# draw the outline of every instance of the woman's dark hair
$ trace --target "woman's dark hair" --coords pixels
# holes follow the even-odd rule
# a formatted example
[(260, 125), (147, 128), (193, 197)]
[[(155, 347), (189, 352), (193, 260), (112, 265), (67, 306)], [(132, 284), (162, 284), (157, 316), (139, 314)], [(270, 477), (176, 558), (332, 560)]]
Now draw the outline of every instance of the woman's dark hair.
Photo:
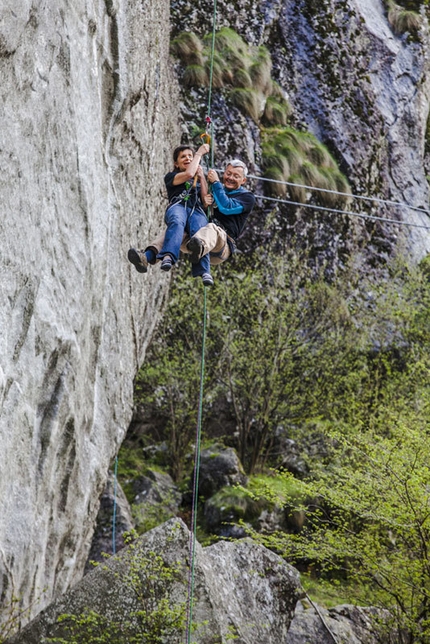
[(189, 145), (180, 145), (175, 148), (173, 152), (173, 160), (175, 164), (180, 153), (181, 152), (185, 150), (191, 150), (193, 153), (194, 156), (194, 149)]

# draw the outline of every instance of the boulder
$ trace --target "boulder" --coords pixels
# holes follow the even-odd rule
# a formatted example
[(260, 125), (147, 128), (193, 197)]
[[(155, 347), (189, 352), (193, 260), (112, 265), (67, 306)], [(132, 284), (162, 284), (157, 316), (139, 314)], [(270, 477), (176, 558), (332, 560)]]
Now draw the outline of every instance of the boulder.
[(178, 514), (182, 499), (182, 496), (170, 475), (166, 473), (148, 468), (145, 476), (140, 476), (133, 481), (132, 488), (135, 495), (132, 504), (132, 511), (136, 529), (142, 531), (146, 531)]
[[(85, 568), (85, 572), (89, 572), (93, 567), (92, 562), (100, 562), (105, 561), (105, 553), (110, 555), (114, 553), (114, 537), (115, 539), (115, 553), (124, 548), (124, 533), (132, 530), (135, 526), (132, 516), (130, 506), (121, 486), (117, 480), (115, 484), (114, 475), (110, 474), (106, 487), (100, 499), (100, 505), (87, 563)], [(115, 531), (113, 522), (115, 517)]]
[(387, 619), (387, 615), (383, 615), (380, 610), (370, 607), (363, 607), (352, 605), (341, 605), (330, 609), (326, 609), (316, 605), (311, 606), (304, 602), (299, 601), (297, 605), (295, 615), (288, 632), (285, 644), (340, 644), (400, 644), (400, 640), (396, 637), (394, 632), (385, 635), (378, 631), (377, 624)]
[(207, 499), (212, 496), (219, 490), (224, 487), (238, 484), (245, 485), (248, 480), (236, 452), (233, 448), (227, 447), (220, 445), (214, 445), (201, 451), (199, 482), (199, 494)]
[[(198, 644), (226, 644), (233, 639), (244, 644), (279, 644), (285, 640), (297, 601), (302, 593), (298, 572), (277, 555), (248, 539), (235, 542), (221, 542), (204, 549), (196, 542), (194, 574), (193, 620), (197, 627), (192, 636)], [(66, 614), (78, 615), (90, 610), (112, 622), (116, 621), (124, 624), (134, 611), (144, 608), (157, 611), (159, 598), (165, 595), (159, 587), (160, 594), (151, 598), (152, 604), (146, 603), (144, 592), (140, 603), (133, 584), (145, 583), (159, 557), (170, 567), (176, 571), (166, 583), (169, 591), (168, 602), (171, 609), (185, 608), (187, 599), (190, 532), (181, 520), (173, 519), (147, 533), (131, 546), (125, 548), (116, 556), (84, 577), (72, 590), (59, 597), (19, 633), (8, 640), (8, 644), (40, 644), (45, 637), (60, 637), (65, 626), (57, 623), (58, 616)], [(181, 633), (177, 631), (163, 640), (167, 644), (174, 644)], [(136, 564), (139, 564), (139, 579), (128, 573), (137, 571)]]

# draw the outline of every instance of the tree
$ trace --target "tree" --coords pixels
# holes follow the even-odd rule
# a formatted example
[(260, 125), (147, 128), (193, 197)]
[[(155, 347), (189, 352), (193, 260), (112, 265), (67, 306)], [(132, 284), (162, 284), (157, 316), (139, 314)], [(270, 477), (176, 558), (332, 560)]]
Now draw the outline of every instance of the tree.
[[(384, 620), (386, 629), (396, 627), (400, 643), (430, 643), (430, 572), (429, 555), (430, 533), (430, 443), (429, 439), (430, 393), (428, 378), (430, 371), (430, 289), (425, 277), (419, 272), (404, 276), (401, 282), (396, 275), (390, 285), (372, 289), (378, 294), (368, 312), (354, 316), (356, 326), (362, 327), (360, 341), (353, 352), (348, 344), (340, 346), (339, 353), (344, 353), (342, 363), (350, 369), (337, 371), (328, 359), (324, 369), (331, 375), (331, 385), (317, 383), (314, 395), (321, 401), (319, 423), (331, 452), (324, 463), (315, 463), (308, 478), (300, 483), (302, 503), (295, 508), (306, 511), (306, 524), (299, 534), (254, 535), (295, 563), (334, 583), (342, 581), (355, 601), (376, 605), (388, 611), (390, 618)], [(291, 474), (282, 474), (286, 482), (290, 482)], [(325, 405), (321, 393), (331, 403)]]

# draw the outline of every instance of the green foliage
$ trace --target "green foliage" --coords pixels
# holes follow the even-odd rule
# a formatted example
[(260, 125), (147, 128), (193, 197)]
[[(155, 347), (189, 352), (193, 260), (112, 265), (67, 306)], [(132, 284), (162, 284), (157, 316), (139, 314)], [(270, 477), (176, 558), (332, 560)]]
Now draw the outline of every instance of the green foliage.
[[(265, 46), (253, 47), (247, 44), (237, 32), (230, 28), (224, 26), (215, 35), (215, 43), (212, 67), (212, 87), (217, 88), (226, 88), (229, 100), (245, 114), (258, 123), (262, 117), (265, 124), (285, 124), (290, 111), (281, 88), (271, 79), (272, 63), (270, 53)], [(186, 87), (206, 87), (210, 84), (212, 44), (212, 35), (205, 36), (202, 42), (194, 33), (183, 32), (171, 41), (171, 52), (185, 64), (183, 82)]]
[(129, 549), (128, 569), (121, 580), (132, 593), (139, 608), (127, 614), (100, 614), (89, 609), (78, 615), (64, 614), (59, 617), (55, 629), (55, 636), (44, 639), (44, 644), (121, 644), (163, 644), (168, 637), (170, 642), (182, 643), (184, 635), (186, 604), (182, 602), (172, 605), (171, 591), (173, 583), (181, 579), (181, 564), (167, 565), (161, 556), (151, 551), (145, 552), (137, 548), (135, 544), (130, 544)]
[[(430, 443), (428, 439), (430, 400), (428, 377), (430, 369), (430, 289), (427, 260), (416, 270), (393, 266), (389, 282), (358, 282), (352, 271), (331, 284), (307, 277), (305, 266), (292, 256), (290, 261), (267, 252), (263, 257), (236, 257), (228, 267), (220, 266), (210, 295), (203, 411), (204, 420), (210, 417), (215, 400), (227, 400), (238, 432), (233, 441), (248, 474), (266, 470), (279, 426), (298, 442), (306, 442), (311, 431), (319, 434), (325, 450), (307, 461), (309, 476), (300, 482), (290, 474), (252, 477), (245, 495), (231, 489), (220, 494), (219, 504), (227, 503), (246, 520), (249, 499), (305, 513), (305, 522), (293, 534), (255, 535), (319, 581), (330, 583), (345, 598), (386, 608), (395, 624), (415, 638), (406, 640), (428, 644), (430, 573), (427, 548), (430, 541), (429, 482)], [(145, 406), (156, 400), (160, 414), (182, 419), (197, 402), (201, 339), (201, 290), (176, 271), (171, 302), (148, 359), (158, 376), (148, 381), (141, 400)], [(166, 397), (166, 384), (180, 363), (194, 381), (189, 390), (186, 377), (174, 385), (179, 389), (174, 399)], [(290, 148), (306, 142), (308, 152), (315, 148), (313, 139), (293, 133), (288, 142)], [(157, 368), (168, 352), (173, 368)]]
[(165, 425), (168, 442), (168, 463), (173, 478), (178, 481), (182, 475), (184, 459), (195, 432), (197, 421), (198, 397), (200, 378), (199, 364), (201, 356), (202, 322), (202, 310), (201, 291), (190, 287), (188, 273), (177, 273), (177, 277), (164, 320), (151, 347), (148, 359), (138, 375), (135, 390), (136, 401), (151, 407), (162, 420)]
[(420, 3), (414, 2), (402, 2), (398, 4), (391, 0), (386, 0), (387, 12), (388, 20), (395, 33), (400, 34), (407, 32), (416, 35), (422, 24), (422, 19), (420, 15), (416, 10)]
[(23, 599), (18, 597), (13, 596), (9, 602), (3, 602), (1, 606), (0, 615), (0, 644), (7, 641), (14, 633), (19, 632), (22, 624), (28, 622), (34, 609), (36, 613), (38, 604), (42, 602), (43, 595), (46, 591), (45, 590), (36, 595), (35, 599), (28, 605), (24, 607)]
[(173, 55), (179, 58), (188, 65), (198, 65), (202, 66), (204, 61), (203, 54), (203, 45), (197, 36), (191, 32), (181, 32), (178, 36), (171, 41), (170, 50)]
[[(247, 270), (245, 257), (241, 271), (240, 260), (236, 261), (236, 274), (219, 267), (218, 277), (212, 290), (206, 354), (205, 410), (210, 410), (213, 401), (220, 395), (230, 400), (238, 432), (237, 448), (244, 467), (250, 473), (264, 467), (276, 427), (288, 420), (294, 422), (312, 409), (304, 395), (304, 381), (308, 384), (324, 357), (329, 338), (334, 337), (329, 348), (336, 353), (336, 342), (345, 341), (345, 326), (349, 319), (339, 292), (323, 283), (299, 285), (303, 267), (288, 266), (282, 258), (268, 256), (260, 267), (256, 258), (251, 271)], [(202, 312), (200, 292), (187, 278), (176, 272), (177, 277), (164, 321), (150, 350), (147, 362), (137, 378), (137, 400), (152, 414), (157, 413), (165, 425), (173, 474), (179, 478), (184, 457), (194, 436), (199, 386)], [(313, 365), (310, 350), (318, 355), (318, 365)], [(352, 325), (352, 345), (357, 342)], [(303, 336), (303, 328), (309, 329)]]
[(275, 125), (286, 125), (290, 110), (288, 104), (282, 99), (280, 99), (276, 96), (269, 96), (266, 101), (264, 112), (262, 118), (262, 123), (266, 125), (274, 124)]
[(314, 198), (324, 206), (335, 207), (344, 207), (349, 201), (348, 193), (350, 193), (349, 184), (326, 147), (322, 144), (309, 132), (300, 132), (288, 127), (281, 128), (267, 128), (263, 130), (262, 145), (264, 176), (269, 179), (291, 183), (299, 184), (299, 186), (289, 186), (278, 183), (269, 183), (269, 191), (274, 195), (284, 198), (288, 194), (293, 201), (303, 203), (307, 201), (306, 189), (300, 186), (316, 187), (324, 190), (344, 192), (346, 195), (335, 195), (329, 192), (313, 192)]
[(238, 87), (230, 91), (230, 98), (233, 104), (241, 109), (256, 122), (258, 121), (261, 113), (260, 100), (258, 93), (249, 87)]
[[(375, 605), (388, 611), (385, 627), (395, 627), (402, 634), (399, 642), (430, 642), (430, 573), (428, 547), (430, 540), (429, 481), (430, 443), (428, 435), (430, 400), (428, 377), (430, 369), (430, 289), (426, 275), (418, 271), (373, 290), (372, 305), (365, 310), (357, 310), (358, 302), (339, 301), (338, 320), (342, 333), (323, 331), (323, 341), (309, 344), (311, 360), (302, 362), (302, 391), (308, 402), (308, 419), (318, 411), (314, 419), (325, 438), (328, 450), (326, 459), (314, 463), (308, 480), (298, 482), (296, 509), (306, 512), (306, 520), (299, 534), (253, 535), (297, 565), (341, 588), (348, 601)], [(280, 474), (274, 479), (267, 479), (263, 485), (254, 485), (254, 495), (290, 505), (292, 500), (279, 490), (283, 477), (286, 485), (291, 485), (291, 475)], [(318, 285), (319, 310), (328, 295)], [(276, 480), (277, 491), (271, 487)]]

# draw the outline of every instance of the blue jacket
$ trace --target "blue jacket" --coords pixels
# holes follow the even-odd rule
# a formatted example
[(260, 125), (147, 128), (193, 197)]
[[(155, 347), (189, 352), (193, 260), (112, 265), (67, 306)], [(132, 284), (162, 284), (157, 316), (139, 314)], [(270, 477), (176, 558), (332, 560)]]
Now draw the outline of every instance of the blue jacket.
[(219, 224), (225, 229), (229, 236), (236, 240), (241, 233), (245, 225), (247, 219), (255, 204), (255, 199), (254, 195), (243, 187), (233, 190), (226, 189), (221, 182), (217, 181), (212, 184), (212, 190), (217, 211), (215, 211), (214, 216)]

